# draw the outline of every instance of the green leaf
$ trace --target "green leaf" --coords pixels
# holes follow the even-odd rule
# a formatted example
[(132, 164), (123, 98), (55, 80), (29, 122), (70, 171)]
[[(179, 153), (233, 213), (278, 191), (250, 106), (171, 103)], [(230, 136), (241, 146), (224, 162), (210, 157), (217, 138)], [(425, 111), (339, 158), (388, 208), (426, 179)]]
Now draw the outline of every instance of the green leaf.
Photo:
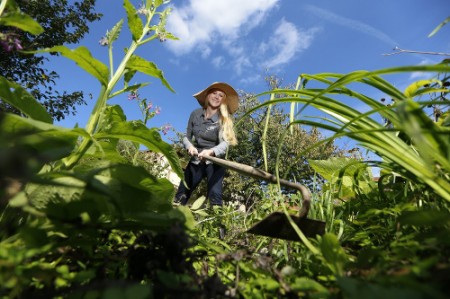
[(152, 296), (152, 286), (150, 285), (141, 285), (140, 283), (136, 283), (126, 287), (123, 298), (127, 298), (142, 299), (151, 298)]
[[(192, 212), (190, 208), (186, 206), (178, 206), (178, 207), (170, 212), (170, 215), (173, 215), (172, 218), (177, 219), (182, 219), (184, 220), (184, 224), (186, 228), (192, 230), (194, 229), (197, 222), (196, 221)], [(182, 216), (180, 218), (180, 212)]]
[(128, 25), (130, 31), (132, 35), (133, 41), (137, 41), (140, 39), (143, 32), (143, 25), (142, 21), (137, 13), (135, 7), (131, 4), (129, 0), (124, 0), (124, 7), (127, 13)]
[(116, 92), (110, 96), (110, 99), (115, 96), (119, 94), (120, 94), (128, 92), (135, 91), (148, 85), (149, 83), (147, 82), (143, 82), (145, 83), (135, 84), (131, 86), (128, 86), (123, 89)]
[(406, 88), (404, 93), (407, 97), (411, 98), (415, 96), (419, 89), (426, 85), (431, 85), (429, 84), (436, 83), (441, 84), (441, 80), (431, 79), (429, 80), (420, 80), (415, 82), (411, 84)]
[(93, 136), (97, 139), (104, 138), (112, 138), (128, 140), (145, 145), (148, 149), (165, 155), (172, 169), (180, 178), (183, 177), (183, 173), (178, 156), (172, 146), (163, 141), (157, 129), (153, 128), (149, 129), (141, 121), (133, 121), (129, 122), (115, 122), (110, 125), (107, 130), (98, 133)]
[[(111, 167), (95, 177), (107, 184), (117, 195), (115, 200), (122, 213), (131, 217), (138, 214), (148, 212), (160, 212), (172, 209), (171, 202), (175, 191), (173, 185), (166, 179), (157, 179), (149, 174), (146, 170), (140, 167), (136, 167), (131, 165), (119, 164)], [(109, 176), (112, 180), (108, 179)]]
[(22, 87), (19, 84), (11, 82), (0, 76), (0, 98), (4, 101), (13, 106), (29, 117), (36, 120), (42, 121), (48, 123), (52, 123), (53, 121), (52, 117), (48, 114), (45, 108), (30, 94)]
[(429, 37), (431, 37), (437, 33), (443, 26), (449, 22), (450, 22), (450, 17), (447, 17), (444, 21), (439, 24), (428, 36)]
[(136, 73), (138, 71), (128, 69), (128, 70), (125, 71), (124, 76), (124, 82), (125, 86), (127, 86)]
[(173, 88), (170, 85), (165, 78), (163, 74), (163, 71), (158, 68), (154, 63), (146, 60), (138, 56), (134, 55), (133, 55), (128, 62), (126, 66), (126, 68), (132, 71), (138, 71), (143, 73), (160, 79), (162, 82), (170, 91), (175, 92)]
[(55, 46), (55, 47), (43, 49), (37, 51), (33, 51), (29, 53), (46, 53), (57, 52), (73, 61), (83, 69), (93, 76), (99, 80), (102, 85), (106, 86), (108, 85), (109, 77), (108, 67), (100, 61), (94, 58), (86, 47), (82, 46), (76, 49), (72, 50), (64, 46)]
[(115, 122), (125, 122), (126, 120), (126, 116), (122, 108), (118, 105), (107, 105), (104, 111), (104, 113), (101, 120), (98, 125), (100, 133), (102, 131), (108, 131), (110, 125)]
[(163, 2), (163, 0), (147, 0), (147, 2), (146, 7), (148, 8), (152, 5), (156, 6), (154, 7), (156, 8), (160, 6)]
[(400, 223), (404, 225), (425, 226), (446, 226), (450, 221), (450, 215), (447, 211), (427, 210), (422, 211), (408, 211), (403, 213), (398, 219)]
[(48, 132), (48, 135), (55, 137), (59, 137), (71, 139), (80, 136), (89, 137), (89, 134), (85, 130), (80, 128), (68, 129), (41, 121), (25, 118), (19, 116), (14, 114), (7, 113), (2, 116), (2, 120), (0, 127), (3, 133), (12, 134), (26, 134), (30, 135), (36, 133), (43, 133)]
[[(174, 186), (166, 179), (158, 179), (149, 174), (145, 169), (126, 164), (111, 165), (109, 161), (104, 161), (103, 165), (93, 159), (92, 163), (75, 168), (70, 172), (49, 172), (41, 174), (37, 183), (30, 183), (26, 185), (25, 190), (10, 201), (11, 206), (25, 208), (30, 207), (46, 213), (51, 219), (71, 222), (76, 221), (89, 221), (98, 219), (102, 215), (119, 219), (125, 218), (143, 221), (148, 225), (157, 228), (167, 227), (172, 222), (176, 220), (183, 222), (184, 217), (180, 213), (169, 216), (161, 213), (173, 210), (171, 202), (175, 191)], [(82, 214), (90, 215), (83, 218)]]
[(107, 34), (108, 42), (110, 45), (119, 37), (122, 27), (123, 23), (123, 19), (121, 19)]
[(206, 197), (204, 196), (200, 196), (202, 197), (197, 198), (194, 202), (191, 207), (192, 210), (197, 210), (201, 208), (204, 203), (206, 199)]
[(322, 238), (320, 246), (322, 254), (328, 265), (335, 275), (340, 276), (344, 275), (344, 267), (348, 259), (336, 236), (330, 233), (326, 233)]
[(28, 15), (21, 12), (14, 12), (16, 13), (11, 13), (1, 17), (0, 20), (0, 25), (5, 26), (10, 26), (15, 27), (32, 34), (37, 35), (43, 32), (44, 32), (44, 30), (41, 26), (41, 25)]
[[(10, 155), (19, 157), (23, 154), (22, 159), (32, 161), (37, 158), (40, 162), (53, 161), (68, 155), (74, 149), (78, 137), (88, 135), (83, 129), (76, 128), (71, 130), (56, 126), (47, 123), (25, 118), (12, 114), (4, 114), (0, 127), (0, 134), (5, 137), (14, 148)], [(6, 155), (5, 151), (3, 154)]]
[(315, 280), (304, 277), (300, 277), (295, 279), (294, 283), (291, 284), (292, 289), (299, 291), (319, 292), (325, 296), (323, 297), (328, 297), (324, 295), (328, 295), (329, 293), (328, 289), (316, 281)]
[(373, 283), (348, 277), (341, 277), (337, 279), (337, 285), (342, 289), (343, 298), (354, 299), (358, 299), (362, 298), (369, 299), (376, 299), (383, 298), (387, 299), (402, 298), (416, 299), (425, 298), (445, 298), (443, 297), (435, 297), (436, 292), (429, 293), (425, 287), (424, 289), (424, 284), (410, 282), (401, 284), (390, 283), (385, 285), (381, 283)]
[(19, 232), (21, 237), (22, 237), (25, 242), (26, 246), (30, 248), (38, 248), (47, 245), (48, 241), (47, 233), (44, 230), (36, 228), (30, 227), (23, 227)]

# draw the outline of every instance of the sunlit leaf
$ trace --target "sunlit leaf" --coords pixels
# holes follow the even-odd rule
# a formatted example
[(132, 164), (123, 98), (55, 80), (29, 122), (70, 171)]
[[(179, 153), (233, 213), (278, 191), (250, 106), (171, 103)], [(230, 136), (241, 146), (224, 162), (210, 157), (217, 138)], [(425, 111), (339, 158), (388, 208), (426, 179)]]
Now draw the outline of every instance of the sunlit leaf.
[(19, 12), (14, 12), (16, 13), (11, 13), (1, 17), (0, 20), (0, 25), (5, 26), (10, 26), (15, 27), (35, 35), (41, 34), (44, 30), (41, 25), (32, 18), (26, 14)]
[(130, 31), (132, 35), (132, 37), (134, 41), (138, 41), (141, 36), (143, 32), (143, 24), (135, 8), (131, 3), (129, 0), (124, 0), (124, 6), (127, 13), (128, 25)]
[(19, 84), (11, 82), (0, 76), (0, 98), (5, 102), (13, 106), (19, 110), (24, 114), (33, 119), (41, 121), (48, 123), (52, 123), (53, 119), (43, 106), (30, 94), (22, 87)]
[(93, 76), (99, 80), (102, 85), (107, 86), (109, 79), (108, 67), (100, 61), (94, 58), (86, 47), (82, 46), (73, 50), (70, 49), (64, 46), (54, 46), (56, 47), (41, 49), (43, 50), (34, 51), (31, 53), (41, 53), (45, 52), (49, 53), (53, 52), (57, 52), (73, 61), (83, 69)]
[(415, 96), (419, 89), (427, 85), (434, 83), (442, 84), (441, 83), (439, 80), (433, 79), (429, 79), (431, 80), (420, 80), (413, 83), (408, 86), (405, 90), (405, 95), (410, 98)]
[(158, 130), (154, 128), (147, 128), (142, 122), (136, 121), (130, 122), (118, 122), (112, 123), (108, 130), (95, 134), (95, 139), (106, 138), (116, 138), (137, 142), (145, 146), (150, 150), (155, 152), (164, 154), (168, 160), (172, 169), (180, 178), (184, 175), (177, 155), (172, 146), (162, 140)]
[(201, 196), (195, 200), (191, 207), (192, 210), (197, 210), (202, 207), (202, 206), (204, 203), (206, 199), (206, 197), (205, 196)]
[(108, 43), (111, 44), (119, 37), (122, 27), (123, 23), (123, 19), (121, 19), (108, 33), (107, 37), (108, 39)]
[(175, 92), (168, 82), (165, 78), (162, 70), (161, 70), (152, 62), (146, 60), (138, 56), (134, 55), (133, 55), (128, 62), (126, 66), (126, 68), (132, 71), (138, 71), (143, 73), (160, 79), (162, 82), (170, 91)]
[(450, 22), (450, 17), (447, 17), (444, 21), (439, 24), (428, 36), (429, 37), (431, 37), (437, 33), (443, 26), (449, 22)]

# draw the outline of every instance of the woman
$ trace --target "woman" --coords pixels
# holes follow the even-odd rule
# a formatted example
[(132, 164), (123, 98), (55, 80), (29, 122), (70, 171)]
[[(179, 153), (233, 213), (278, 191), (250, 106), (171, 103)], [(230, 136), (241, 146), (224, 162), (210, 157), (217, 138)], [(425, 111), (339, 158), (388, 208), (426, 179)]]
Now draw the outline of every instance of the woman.
[(207, 196), (211, 206), (222, 206), (222, 184), (225, 172), (225, 169), (206, 160), (202, 157), (209, 156), (224, 157), (229, 145), (236, 145), (237, 141), (233, 127), (233, 122), (230, 115), (237, 110), (239, 103), (239, 98), (237, 93), (228, 83), (215, 82), (203, 90), (193, 95), (202, 107), (193, 111), (191, 114), (188, 122), (186, 135), (183, 139), (183, 143), (191, 158), (184, 172), (184, 178), (186, 185), (181, 182), (175, 196), (175, 202), (186, 205), (193, 191), (205, 176), (207, 179)]

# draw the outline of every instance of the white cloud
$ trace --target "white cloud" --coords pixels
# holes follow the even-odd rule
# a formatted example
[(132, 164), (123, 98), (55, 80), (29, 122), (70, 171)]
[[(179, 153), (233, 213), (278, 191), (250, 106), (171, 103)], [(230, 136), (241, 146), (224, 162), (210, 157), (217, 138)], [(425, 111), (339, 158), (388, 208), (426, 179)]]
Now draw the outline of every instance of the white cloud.
[(264, 66), (268, 68), (273, 68), (291, 61), (296, 54), (309, 48), (315, 35), (320, 30), (316, 28), (312, 28), (307, 30), (300, 30), (295, 27), (295, 25), (283, 19), (279, 24), (268, 42), (260, 45), (259, 52), (266, 55), (269, 51), (273, 56), (265, 59)]
[(392, 46), (398, 45), (396, 44), (398, 43), (389, 36), (383, 32), (373, 27), (362, 22), (343, 17), (326, 10), (320, 8), (312, 5), (306, 5), (305, 8), (310, 12), (330, 22), (346, 27), (359, 31), (363, 33), (374, 37)]
[(211, 61), (215, 68), (219, 68), (223, 66), (225, 62), (225, 60), (223, 56), (220, 56), (213, 58), (212, 61)]
[(174, 7), (167, 24), (167, 29), (181, 40), (167, 43), (169, 49), (177, 55), (182, 55), (200, 49), (203, 54), (209, 54), (208, 49), (222, 40), (234, 40), (240, 36), (240, 34), (247, 32), (261, 23), (267, 13), (276, 5), (279, 0), (254, 0), (250, 1), (234, 0), (190, 0), (186, 6)]
[[(254, 0), (250, 1), (236, 0), (188, 0), (184, 5), (173, 8), (171, 15), (168, 19), (167, 29), (181, 40), (166, 43), (167, 47), (177, 56), (181, 56), (192, 53), (199, 53), (202, 59), (207, 59), (216, 68), (228, 68), (233, 70), (235, 75), (239, 76), (251, 72), (259, 72), (267, 68), (274, 68), (289, 62), (299, 53), (309, 48), (318, 30), (314, 28), (304, 30), (297, 28), (294, 24), (283, 19), (276, 24), (264, 23), (268, 18), (268, 14), (275, 9), (280, 0)], [(269, 27), (264, 35), (253, 35), (249, 39), (249, 34), (253, 29), (264, 26)], [(257, 38), (266, 39), (263, 43)]]
[[(435, 75), (434, 73), (426, 72), (412, 72), (410, 75), (409, 80), (414, 81), (416, 80), (429, 79), (433, 77), (435, 77)], [(426, 58), (428, 59), (424, 59), (417, 65), (423, 65), (436, 64), (437, 62), (431, 59), (430, 59)]]

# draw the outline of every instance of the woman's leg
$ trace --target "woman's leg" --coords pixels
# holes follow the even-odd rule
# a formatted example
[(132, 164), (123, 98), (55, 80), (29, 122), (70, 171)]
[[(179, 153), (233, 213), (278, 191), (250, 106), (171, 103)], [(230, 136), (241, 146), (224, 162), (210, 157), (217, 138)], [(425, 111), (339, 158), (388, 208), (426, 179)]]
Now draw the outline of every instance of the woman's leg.
[(207, 187), (207, 196), (210, 202), (211, 206), (222, 206), (222, 189), (223, 179), (225, 174), (225, 170), (223, 167), (213, 164), (206, 164)]
[(225, 173), (225, 169), (222, 167), (214, 164), (210, 164), (206, 166), (206, 170), (208, 193), (207, 195), (210, 202), (211, 210), (212, 213), (215, 217), (215, 224), (218, 229), (219, 238), (222, 240), (225, 238), (226, 230), (221, 220), (222, 216), (222, 190), (223, 180)]
[(204, 176), (204, 167), (201, 165), (197, 165), (192, 163), (188, 163), (184, 173), (184, 177), (187, 186), (184, 185), (183, 181), (181, 181), (175, 196), (175, 201), (182, 205), (186, 205), (192, 193), (201, 181)]

